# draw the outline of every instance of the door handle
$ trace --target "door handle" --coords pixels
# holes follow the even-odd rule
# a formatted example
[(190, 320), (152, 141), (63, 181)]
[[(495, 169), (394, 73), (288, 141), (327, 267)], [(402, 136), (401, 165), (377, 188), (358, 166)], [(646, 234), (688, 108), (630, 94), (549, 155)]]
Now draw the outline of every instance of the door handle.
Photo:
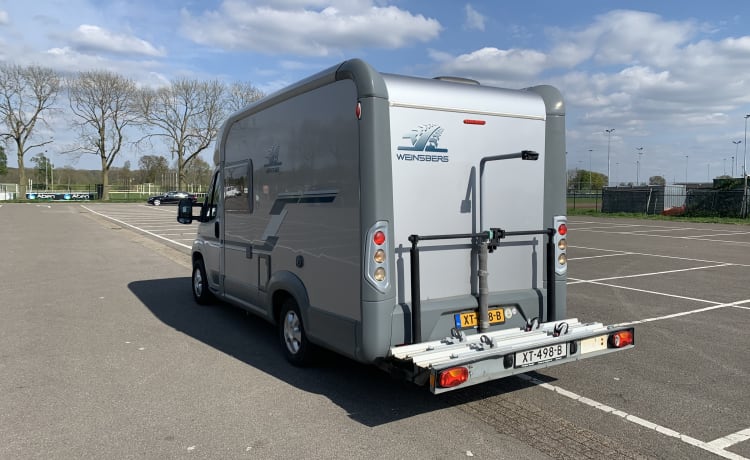
[(220, 231), (219, 222), (217, 221), (214, 226), (214, 233), (216, 238), (219, 238), (220, 234)]

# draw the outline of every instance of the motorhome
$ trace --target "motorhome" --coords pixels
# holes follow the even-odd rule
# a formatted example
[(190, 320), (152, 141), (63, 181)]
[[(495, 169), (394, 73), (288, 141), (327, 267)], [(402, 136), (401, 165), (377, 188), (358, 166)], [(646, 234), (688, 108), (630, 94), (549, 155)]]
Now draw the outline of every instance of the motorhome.
[(189, 200), (179, 205), (178, 220), (187, 224), (197, 220), (197, 235), (192, 248), (192, 291), (199, 304), (218, 298), (260, 316), (277, 327), (285, 358), (296, 364), (306, 364), (319, 346), (360, 362), (371, 363), (439, 393), (520, 373), (634, 347), (634, 330), (566, 317), (567, 243), (565, 133), (565, 106), (559, 91), (548, 85), (515, 90), (487, 86), (462, 78), (420, 78), (382, 73), (357, 58), (341, 63), (256, 102), (228, 118), (218, 136), (214, 156), (215, 170), (209, 192), (196, 215)]

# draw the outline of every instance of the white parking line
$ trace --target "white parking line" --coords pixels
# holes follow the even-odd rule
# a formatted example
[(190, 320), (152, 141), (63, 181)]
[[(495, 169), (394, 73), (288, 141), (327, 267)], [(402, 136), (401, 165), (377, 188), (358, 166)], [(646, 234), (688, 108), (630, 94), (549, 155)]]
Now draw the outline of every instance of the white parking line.
[(750, 430), (745, 430), (723, 438), (718, 439), (709, 443), (704, 442), (663, 426), (653, 423), (631, 414), (616, 409), (588, 398), (583, 397), (575, 393), (554, 385), (549, 384), (526, 374), (519, 374), (517, 377), (540, 387), (554, 392), (563, 396), (610, 414), (623, 418), (625, 420), (674, 438), (691, 445), (724, 458), (735, 460), (749, 460), (746, 458), (723, 449), (748, 438), (745, 437)]
[(628, 275), (587, 280), (581, 280), (569, 282), (566, 284), (574, 284), (592, 282), (596, 282), (614, 280), (632, 278), (668, 274), (673, 273), (690, 271), (722, 267), (733, 266), (736, 264), (726, 263), (722, 264), (687, 268), (683, 269), (668, 270), (664, 271), (647, 273)]
[(721, 449), (725, 449), (735, 444), (750, 440), (750, 428), (749, 428), (712, 441), (708, 445)]
[(750, 299), (728, 303), (714, 305), (709, 307), (667, 315), (628, 322), (618, 324), (615, 326), (629, 326), (651, 322), (680, 317), (713, 310), (730, 307), (737, 307), (743, 304), (750, 302)]
[(622, 252), (622, 253), (593, 256), (586, 256), (582, 257), (568, 258), (567, 261), (591, 259), (597, 258), (614, 257), (633, 254), (629, 252)]
[[(721, 303), (702, 299), (694, 298), (673, 294), (630, 287), (613, 284), (594, 281), (576, 280), (576, 284), (579, 282), (584, 283), (627, 290), (630, 290), (643, 293), (658, 295), (686, 300), (712, 304), (717, 305)], [(573, 283), (567, 283), (570, 284), (575, 284)]]
[(736, 244), (743, 245), (750, 245), (750, 242), (726, 240), (722, 240), (700, 237), (683, 236), (665, 235), (660, 235), (644, 233), (628, 232), (624, 231), (618, 232), (598, 230), (576, 229), (571, 229), (571, 231), (586, 231), (594, 233), (602, 233), (620, 235), (631, 235), (647, 237), (679, 239), (689, 239), (699, 241)]
[(123, 221), (96, 211), (86, 206), (81, 205), (81, 207), (93, 213), (126, 226), (155, 237), (172, 243), (191, 250), (191, 246), (176, 241), (162, 236), (158, 234), (149, 231), (138, 227)]
[[(708, 263), (723, 264), (728, 262), (722, 261), (690, 258), (686, 257), (661, 255), (650, 253), (644, 253), (628, 251), (627, 254), (631, 255), (635, 255), (653, 257), (688, 261), (695, 262)], [(569, 245), (568, 248), (573, 248), (597, 251), (622, 253), (625, 251), (618, 250), (587, 247), (581, 246)], [(750, 267), (750, 264), (743, 264), (733, 263), (733, 265), (741, 267)]]

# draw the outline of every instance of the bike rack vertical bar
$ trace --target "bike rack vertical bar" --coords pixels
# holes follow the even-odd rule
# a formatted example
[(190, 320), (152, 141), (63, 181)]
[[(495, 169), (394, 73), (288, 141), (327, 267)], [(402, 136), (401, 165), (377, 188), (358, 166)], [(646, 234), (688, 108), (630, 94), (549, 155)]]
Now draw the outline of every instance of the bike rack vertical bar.
[(411, 285), (411, 300), (412, 322), (412, 343), (414, 344), (422, 342), (421, 323), (421, 301), (419, 268), (419, 251), (417, 246), (419, 239), (419, 235), (410, 235), (409, 240), (412, 244), (410, 251)]
[(547, 264), (546, 270), (547, 286), (547, 317), (544, 321), (553, 321), (557, 320), (555, 290), (555, 254), (554, 237), (556, 230), (553, 228), (547, 228), (547, 242), (546, 246), (547, 258), (546, 256)]

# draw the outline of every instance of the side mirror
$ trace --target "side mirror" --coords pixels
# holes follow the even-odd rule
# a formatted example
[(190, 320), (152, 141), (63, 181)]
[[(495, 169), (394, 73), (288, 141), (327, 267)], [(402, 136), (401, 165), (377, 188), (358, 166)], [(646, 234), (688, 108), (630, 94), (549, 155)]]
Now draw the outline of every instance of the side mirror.
[(192, 211), (194, 204), (193, 200), (190, 198), (184, 198), (179, 201), (178, 206), (178, 210), (177, 221), (182, 224), (191, 224), (194, 218)]

